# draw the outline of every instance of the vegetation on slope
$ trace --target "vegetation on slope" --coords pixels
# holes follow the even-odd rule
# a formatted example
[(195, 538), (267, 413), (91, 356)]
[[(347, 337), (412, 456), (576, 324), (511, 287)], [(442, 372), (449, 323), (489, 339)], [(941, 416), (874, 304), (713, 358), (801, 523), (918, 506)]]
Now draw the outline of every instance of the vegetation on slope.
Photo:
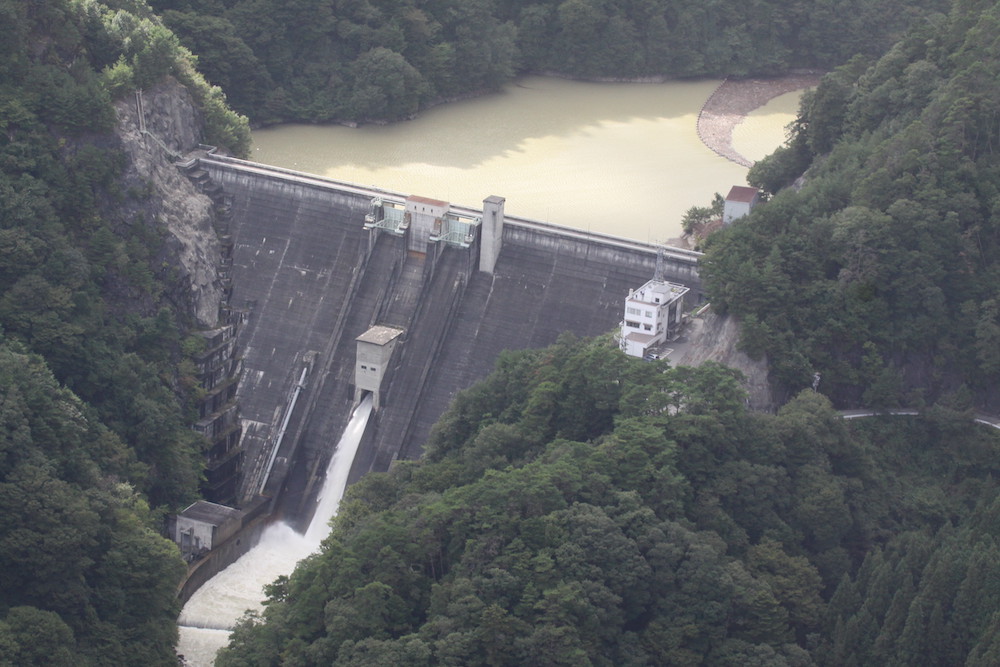
[(177, 612), (176, 585), (185, 568), (172, 542), (158, 535), (146, 501), (129, 480), (142, 480), (145, 466), (135, 459), (137, 455), (95, 417), (95, 410), (57, 382), (40, 357), (24, 352), (21, 345), (0, 343), (0, 422), (4, 436), (0, 441), (0, 570), (5, 574), (0, 589), (0, 663), (7, 665), (170, 665), (177, 632), (171, 622)]
[(751, 2), (658, 2), (651, 0), (370, 0), (332, 3), (325, 0), (197, 0), (151, 0), (166, 22), (196, 54), (205, 77), (225, 90), (234, 107), (260, 125), (282, 121), (393, 120), (408, 117), (432, 102), (493, 90), (524, 72), (553, 72), (572, 77), (615, 78), (770, 75), (801, 67), (833, 68), (859, 52), (875, 58), (891, 45), (910, 22), (947, 7), (947, 1), (851, 0), (828, 4), (758, 0)]
[(425, 461), (400, 464), (389, 473), (370, 475), (351, 488), (322, 551), (272, 587), (263, 618), (248, 617), (220, 656), (218, 665), (654, 665), (791, 665), (914, 664), (913, 656), (931, 656), (933, 664), (988, 664), (997, 661), (1000, 591), (980, 584), (998, 577), (996, 481), (1000, 437), (944, 411), (926, 418), (847, 425), (821, 395), (807, 390), (773, 416), (749, 413), (736, 372), (717, 365), (675, 369), (626, 357), (608, 340), (565, 340), (546, 350), (505, 354), (488, 380), (461, 394), (436, 428)]
[[(806, 96), (789, 145), (751, 169), (750, 181), (778, 194), (745, 221), (710, 238), (702, 272), (717, 307), (741, 316), (744, 332), (742, 344), (752, 355), (767, 355), (776, 381), (792, 393), (810, 384), (814, 371), (822, 374), (821, 390), (840, 404), (884, 407), (925, 404), (945, 398), (957, 405), (998, 406), (1000, 378), (1000, 223), (997, 218), (1000, 130), (996, 121), (1000, 98), (1000, 48), (994, 37), (1000, 14), (997, 3), (971, 0), (957, 3), (950, 17), (923, 22), (871, 67), (858, 58), (828, 75), (814, 93)], [(797, 190), (786, 187), (808, 167), (804, 185)]]
[(192, 68), (190, 56), (140, 1), (104, 4), (90, 0), (0, 1), (0, 431), (0, 663), (13, 665), (174, 664), (176, 585), (185, 568), (174, 545), (158, 535), (164, 513), (196, 498), (203, 467), (201, 438), (192, 431), (189, 401), (196, 384), (183, 350), (184, 332), (193, 324), (183, 280), (166, 264), (165, 233), (157, 220), (147, 217), (149, 190), (122, 186), (124, 157), (113, 135), (113, 98), (172, 75), (191, 84), (215, 138), (237, 149), (249, 140), (246, 121), (225, 108), (218, 88), (214, 92)]
[[(747, 415), (734, 374), (714, 365), (695, 371), (634, 363), (603, 345), (563, 343), (552, 350), (505, 356), (491, 381), (464, 395), (437, 432), (429, 461), (373, 476), (355, 488), (324, 553), (274, 589), (267, 625), (245, 624), (228, 659), (243, 664), (279, 662), (519, 664), (529, 655), (552, 662), (632, 664), (679, 662), (805, 664), (900, 663), (925, 654), (940, 664), (996, 664), (1000, 647), (996, 591), (978, 583), (996, 579), (995, 439), (940, 409), (909, 426), (843, 427), (820, 394), (801, 394), (777, 416)], [(161, 512), (197, 497), (202, 444), (186, 427), (192, 379), (183, 357), (189, 317), (156, 220), (139, 215), (149, 192), (121, 187), (122, 156), (111, 137), (113, 99), (172, 75), (189, 86), (206, 116), (206, 141), (246, 151), (248, 125), (193, 68), (193, 57), (141, 0), (0, 0), (0, 517), (0, 645), (1, 660), (17, 664), (172, 664), (174, 583), (182, 568), (174, 547), (154, 533)], [(817, 369), (832, 397), (886, 405), (970, 389), (988, 400), (999, 371), (994, 249), (996, 9), (989, 3), (964, 0), (949, 17), (933, 16), (870, 70), (856, 60), (833, 74), (808, 101), (798, 132), (785, 150), (753, 172), (772, 192), (812, 164), (810, 184), (798, 194), (784, 194), (713, 244), (707, 271), (718, 304), (744, 316), (748, 350), (770, 354), (778, 380), (795, 389)], [(898, 26), (938, 4), (857, 3), (857, 11), (751, 5), (667, 9), (654, 3), (337, 3), (222, 0), (197, 13), (189, 3), (159, 4), (189, 45), (204, 39), (202, 66), (257, 120), (405, 117), (425, 103), (497, 87), (520, 70), (550, 70), (587, 77), (778, 72), (792, 63), (823, 65), (881, 45)]]

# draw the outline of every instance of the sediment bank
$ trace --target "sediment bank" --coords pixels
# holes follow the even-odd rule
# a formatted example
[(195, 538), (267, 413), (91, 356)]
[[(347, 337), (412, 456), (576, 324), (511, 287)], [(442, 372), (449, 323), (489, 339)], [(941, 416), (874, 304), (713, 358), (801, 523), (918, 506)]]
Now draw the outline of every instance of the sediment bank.
[(713, 151), (729, 160), (749, 168), (754, 162), (741, 155), (732, 145), (733, 130), (748, 114), (779, 95), (816, 86), (822, 75), (818, 73), (801, 73), (776, 78), (726, 79), (704, 104), (698, 116), (697, 131), (702, 142)]

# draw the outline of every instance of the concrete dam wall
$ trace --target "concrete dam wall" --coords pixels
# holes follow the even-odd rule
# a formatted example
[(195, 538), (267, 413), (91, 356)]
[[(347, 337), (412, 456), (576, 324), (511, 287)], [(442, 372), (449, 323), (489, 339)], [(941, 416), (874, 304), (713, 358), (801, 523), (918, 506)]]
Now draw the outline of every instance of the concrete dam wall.
[[(282, 500), (273, 508), (293, 521), (308, 521), (316, 471), (322, 471), (348, 419), (354, 401), (357, 338), (377, 324), (402, 330), (378, 391), (380, 407), (373, 416), (355, 462), (352, 480), (370, 470), (386, 470), (394, 460), (418, 458), (432, 425), (447, 408), (456, 393), (488, 375), (502, 350), (546, 347), (565, 331), (584, 337), (606, 333), (618, 327), (626, 295), (652, 277), (657, 266), (657, 246), (502, 215), (502, 199), (491, 197), (482, 210), (450, 206), (462, 218), (460, 234), (446, 234), (438, 218), (423, 240), (410, 224), (410, 202), (405, 194), (360, 187), (232, 159), (207, 157), (198, 162), (232, 212), (232, 306), (240, 315), (239, 347), (244, 371), (238, 392), (245, 454), (240, 494), (245, 503), (261, 496)], [(669, 249), (660, 253), (664, 278), (690, 287), (689, 306), (703, 299), (697, 268), (698, 253)], [(500, 226), (479, 225), (485, 209), (500, 204)], [(414, 197), (431, 208), (446, 203)], [(393, 215), (404, 222), (391, 226)], [(494, 249), (491, 228), (499, 240)]]

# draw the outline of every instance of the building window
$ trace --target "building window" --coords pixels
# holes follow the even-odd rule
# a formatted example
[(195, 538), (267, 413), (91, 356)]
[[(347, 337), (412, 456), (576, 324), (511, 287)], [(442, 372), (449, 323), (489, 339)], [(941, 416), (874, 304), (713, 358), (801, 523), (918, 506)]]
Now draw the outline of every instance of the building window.
[(639, 322), (626, 320), (625, 324), (628, 328), (629, 327), (638, 329), (640, 326)]
[(640, 309), (633, 307), (626, 307), (626, 312), (631, 315), (637, 315), (637, 316), (642, 314), (642, 311)]
[(652, 325), (648, 324), (644, 324), (643, 327), (646, 331), (648, 331), (652, 330)]
[(366, 365), (361, 365), (361, 369), (363, 370), (367, 370), (368, 369)]

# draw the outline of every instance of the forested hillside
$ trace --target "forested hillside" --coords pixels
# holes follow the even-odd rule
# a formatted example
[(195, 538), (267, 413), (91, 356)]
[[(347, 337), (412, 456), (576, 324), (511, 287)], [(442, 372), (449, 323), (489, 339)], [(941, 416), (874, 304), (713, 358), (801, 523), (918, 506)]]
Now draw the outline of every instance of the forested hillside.
[(259, 124), (296, 120), (309, 122), (392, 120), (408, 117), (430, 103), (496, 89), (522, 72), (545, 72), (581, 78), (615, 78), (771, 75), (802, 67), (832, 68), (856, 54), (880, 56), (911, 22), (948, 8), (948, 0), (842, 0), (835, 3), (721, 0), (717, 2), (638, 0), (298, 0), (150, 0), (187, 47), (198, 54), (200, 71), (225, 90), (233, 107)]
[[(0, 0), (0, 572), (0, 663), (13, 665), (174, 664), (174, 585), (184, 568), (173, 545), (159, 535), (163, 515), (198, 497), (203, 443), (190, 429), (197, 386), (190, 357), (199, 347), (187, 285), (173, 256), (151, 183), (122, 180), (130, 165), (114, 130), (114, 102), (172, 80), (184, 85), (200, 112), (204, 140), (242, 154), (250, 144), (247, 119), (230, 111), (222, 91), (257, 122), (404, 118), (429, 103), (496, 88), (520, 71), (550, 71), (585, 77), (734, 75), (838, 64), (861, 51), (808, 96), (789, 146), (754, 169), (751, 178), (777, 195), (746, 221), (712, 239), (704, 271), (716, 305), (742, 317), (746, 349), (766, 356), (792, 401), (777, 415), (748, 414), (737, 376), (721, 366), (677, 370), (627, 359), (605, 341), (563, 341), (552, 349), (505, 355), (491, 380), (462, 395), (435, 432), (428, 459), (370, 477), (353, 489), (324, 552), (273, 590), (266, 626), (248, 622), (238, 631), (227, 664), (524, 664), (530, 659), (555, 664), (998, 664), (997, 437), (965, 419), (968, 404), (995, 406), (1000, 367), (1000, 303), (997, 265), (998, 30), (1000, 11), (990, 2), (961, 0), (947, 17), (940, 1), (816, 4), (607, 2), (373, 2), (233, 0), (157, 2), (163, 23), (142, 0)], [(839, 403), (934, 404), (921, 419), (844, 425), (822, 393)], [(867, 66), (914, 19), (916, 27), (874, 66)], [(821, 372), (820, 393), (796, 393)], [(806, 170), (804, 188), (786, 187)]]
[[(1000, 124), (1000, 46), (995, 37), (1000, 20), (1000, 5), (980, 0), (960, 0), (950, 15), (922, 22), (873, 66), (857, 58), (828, 75), (814, 93), (806, 96), (790, 144), (751, 170), (750, 181), (778, 195), (744, 222), (710, 238), (702, 271), (716, 307), (741, 316), (744, 348), (753, 355), (768, 355), (774, 379), (792, 393), (811, 384), (814, 371), (822, 374), (821, 390), (843, 405), (919, 405), (941, 400), (996, 408), (1000, 401), (1000, 198)], [(799, 190), (787, 187), (807, 168), (805, 183)]]
[(173, 76), (186, 84), (201, 107), (208, 139), (238, 150), (248, 144), (247, 123), (226, 108), (220, 91), (211, 89), (192, 67), (190, 55), (141, 3), (126, 3), (132, 11), (97, 2), (0, 0), (0, 431), (0, 665), (174, 665), (176, 585), (185, 568), (174, 545), (161, 536), (163, 514), (197, 498), (203, 465), (201, 439), (191, 429), (190, 398), (197, 389), (188, 352), (197, 349), (197, 340), (185, 336), (193, 324), (191, 304), (183, 300), (189, 288), (171, 256), (150, 183), (125, 183), (126, 158), (114, 133), (114, 99)]
[[(968, 1), (919, 23), (880, 60), (856, 58), (832, 72), (804, 104), (787, 146), (751, 170), (750, 179), (776, 195), (745, 220), (710, 238), (703, 273), (716, 308), (738, 314), (744, 326), (743, 347), (766, 357), (789, 401), (776, 415), (749, 414), (735, 373), (719, 366), (672, 369), (623, 357), (609, 341), (563, 341), (548, 350), (506, 354), (489, 380), (460, 395), (433, 434), (424, 460), (368, 477), (352, 487), (321, 553), (272, 587), (264, 614), (243, 621), (218, 664), (397, 665), (992, 665), (1000, 663), (1000, 499), (995, 482), (1000, 441), (995, 431), (970, 422), (970, 406), (996, 407), (1000, 352), (997, 252), (999, 53), (1000, 4)], [(843, 421), (831, 408), (836, 403), (922, 407), (922, 416)], [(819, 372), (819, 393), (807, 388)]]
[(610, 339), (580, 342), (567, 337), (551, 349), (505, 354), (488, 380), (460, 395), (433, 433), (423, 462), (399, 464), (388, 474), (371, 474), (350, 489), (322, 551), (272, 587), (263, 619), (249, 617), (236, 631), (218, 665), (711, 665), (993, 665), (1000, 655), (1000, 562), (1000, 505), (995, 478), (1000, 469), (1000, 438), (992, 431), (941, 409), (924, 417), (844, 422), (821, 394), (806, 390), (774, 415), (749, 413), (737, 372), (710, 363), (693, 370), (623, 356)]

